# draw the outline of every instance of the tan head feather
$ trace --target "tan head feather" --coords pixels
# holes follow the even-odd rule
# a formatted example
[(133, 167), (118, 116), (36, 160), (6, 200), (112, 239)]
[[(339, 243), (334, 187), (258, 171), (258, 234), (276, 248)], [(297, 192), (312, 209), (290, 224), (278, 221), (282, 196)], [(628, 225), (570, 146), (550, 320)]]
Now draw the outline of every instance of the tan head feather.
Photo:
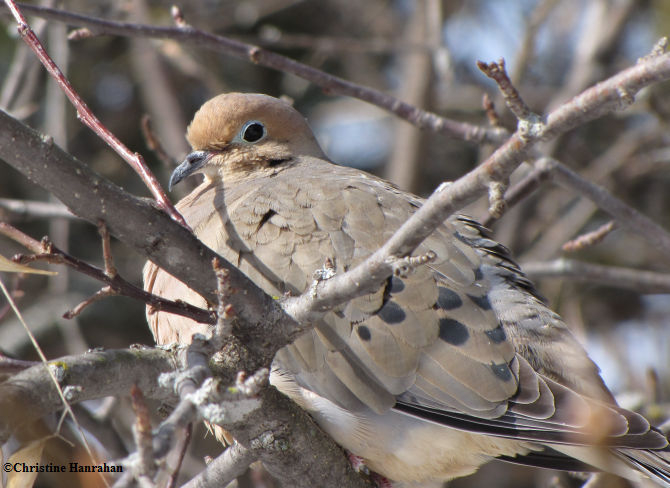
[(293, 156), (306, 155), (318, 157), (325, 157), (304, 117), (287, 103), (279, 99), (265, 95), (259, 94), (228, 93), (216, 96), (205, 103), (196, 113), (187, 131), (187, 138), (194, 150), (217, 150), (239, 141), (239, 134), (249, 121), (257, 121), (263, 124), (267, 132), (264, 140), (257, 142), (256, 147), (271, 146), (280, 153), (290, 152)]

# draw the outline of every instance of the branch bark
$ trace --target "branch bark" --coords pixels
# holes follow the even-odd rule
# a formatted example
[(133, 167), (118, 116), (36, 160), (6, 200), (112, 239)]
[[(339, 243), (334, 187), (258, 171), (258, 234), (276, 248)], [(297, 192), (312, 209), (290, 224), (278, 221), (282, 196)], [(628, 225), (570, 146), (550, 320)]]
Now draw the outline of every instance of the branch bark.
[[(486, 192), (490, 182), (504, 181), (525, 156), (527, 151), (535, 142), (548, 139), (613, 109), (630, 103), (634, 94), (642, 87), (670, 77), (670, 56), (666, 54), (652, 57), (583, 93), (553, 112), (532, 131), (517, 132), (481, 166), (450, 185), (442, 186), (400, 230), (368, 260), (353, 271), (319, 283), (315, 292), (283, 301), (284, 312), (277, 302), (266, 295), (232, 266), (224, 264), (229, 273), (231, 286), (246, 292), (232, 294), (228, 299), (240, 317), (235, 334), (249, 350), (248, 362), (238, 361), (233, 369), (252, 371), (269, 364), (276, 351), (288, 343), (326, 309), (372, 290), (393, 272), (392, 258), (407, 256), (451, 213)], [(201, 293), (215, 303), (216, 280), (210, 263), (216, 255), (188, 232), (145, 200), (129, 195), (59, 149), (47, 138), (41, 137), (4, 113), (0, 113), (0, 157), (59, 198), (78, 215), (94, 223), (103, 220), (116, 237)], [(304, 467), (316, 450), (341, 454), (334, 444), (325, 444), (326, 436), (315, 435), (315, 426), (307, 419), (296, 423), (296, 429), (303, 434), (293, 440), (263, 446), (261, 457), (269, 467), (278, 462), (276, 472), (297, 480), (295, 468), (283, 473), (287, 466)], [(295, 406), (273, 389), (262, 392), (263, 401), (280, 409), (271, 413), (264, 409), (257, 410), (251, 420), (229, 429), (241, 442), (250, 444), (277, 423), (295, 423)], [(286, 448), (292, 465), (276, 459), (273, 454)], [(243, 51), (254, 61), (266, 59), (264, 51)], [(330, 468), (340, 470), (339, 475), (347, 472), (342, 463), (327, 464)], [(309, 445), (309, 456), (298, 449)]]
[(670, 293), (670, 274), (613, 266), (607, 266), (566, 259), (559, 259), (547, 262), (529, 262), (523, 263), (523, 271), (533, 279), (552, 278), (569, 279), (574, 280), (597, 283), (612, 287), (628, 289), (641, 294)]
[[(113, 235), (184, 282), (189, 283), (212, 303), (216, 303), (216, 279), (210, 263), (217, 255), (194, 237), (188, 230), (173, 222), (149, 200), (133, 196), (97, 174), (56, 146), (50, 138), (40, 135), (4, 112), (0, 112), (0, 157), (25, 175), (30, 180), (54, 194), (76, 215), (96, 225), (98, 221), (103, 220)], [(232, 294), (229, 301), (241, 317), (249, 323), (252, 337), (255, 326), (264, 328), (263, 323), (278, 327), (285, 344), (299, 329), (297, 324), (283, 314), (277, 303), (251, 282), (236, 268), (227, 263), (231, 285), (247, 292)], [(249, 344), (263, 366), (269, 365), (276, 350), (264, 340), (248, 340)], [(273, 332), (266, 330), (272, 338)]]
[(155, 26), (135, 23), (112, 21), (51, 8), (24, 4), (18, 4), (22, 11), (47, 19), (88, 28), (96, 34), (115, 35), (127, 37), (143, 37), (175, 40), (248, 60), (256, 64), (292, 74), (304, 79), (320, 87), (327, 93), (334, 93), (354, 97), (382, 108), (419, 127), (461, 139), (475, 142), (500, 143), (508, 134), (506, 130), (497, 128), (490, 128), (453, 120), (420, 109), (412, 105), (380, 91), (354, 83), (254, 45), (209, 33), (187, 25), (172, 27)]
[(524, 127), (516, 132), (483, 163), (478, 167), (452, 183), (441, 185), (414, 215), (404, 223), (390, 239), (364, 262), (349, 272), (319, 283), (314, 293), (285, 299), (284, 309), (299, 322), (314, 320), (320, 311), (361, 295), (361, 290), (369, 290), (370, 283), (378, 283), (392, 274), (389, 257), (408, 255), (443, 221), (453, 213), (488, 191), (490, 182), (504, 182), (522, 161), (535, 143), (547, 140), (608, 112), (628, 105), (640, 89), (652, 83), (670, 79), (670, 53), (647, 57), (631, 67), (583, 92), (552, 112), (534, 128)]
[[(250, 370), (269, 365), (276, 351), (288, 343), (304, 330), (298, 323), (306, 325), (318, 319), (324, 310), (370, 291), (393, 272), (389, 257), (407, 256), (448, 216), (486, 191), (491, 181), (504, 181), (522, 160), (533, 143), (553, 137), (606, 112), (629, 104), (638, 90), (652, 83), (670, 78), (670, 54), (656, 55), (641, 60), (638, 64), (587, 90), (548, 115), (545, 123), (530, 131), (518, 131), (483, 164), (455, 182), (439, 188), (414, 216), (406, 222), (390, 240), (367, 260), (352, 271), (319, 283), (315, 292), (284, 300), (283, 306), (285, 313), (275, 300), (265, 294), (228, 262), (223, 266), (229, 271), (231, 286), (247, 292), (231, 294), (229, 301), (249, 327), (236, 332), (258, 362)], [(216, 279), (209, 263), (216, 255), (184, 229), (172, 223), (169, 218), (144, 200), (132, 196), (100, 177), (56, 147), (50, 139), (41, 137), (6, 114), (0, 114), (0, 156), (36, 183), (53, 193), (76, 214), (92, 222), (105, 221), (114, 235), (205, 296), (210, 302), (215, 303)]]
[[(158, 376), (164, 372), (173, 371), (176, 366), (173, 356), (164, 350), (147, 348), (145, 349), (95, 351), (76, 356), (68, 356), (49, 362), (48, 367), (53, 368), (60, 385), (71, 404), (112, 395), (123, 395), (128, 393), (133, 384), (137, 384), (148, 397), (163, 400), (170, 398), (170, 393), (158, 386)], [(44, 365), (40, 363), (22, 371), (0, 384), (0, 444), (4, 443), (14, 430), (49, 413), (62, 409), (62, 401), (55, 386)]]
[[(216, 303), (216, 278), (210, 261), (217, 256), (228, 272), (231, 287), (246, 291), (232, 294), (227, 298), (245, 327), (237, 327), (236, 332), (244, 344), (235, 343), (241, 348), (248, 347), (237, 361), (230, 359), (228, 375), (234, 375), (238, 371), (254, 371), (263, 366), (269, 366), (276, 351), (304, 330), (280, 308), (275, 300), (265, 294), (234, 267), (206, 247), (184, 228), (153, 206), (149, 200), (134, 197), (98, 175), (53, 144), (52, 140), (43, 137), (5, 113), (0, 111), (0, 156), (31, 180), (54, 194), (78, 216), (93, 223), (103, 220), (112, 234), (206, 296), (211, 302)], [(262, 405), (251, 418), (226, 427), (241, 443), (249, 443), (271, 428), (282, 433), (281, 438), (260, 455), (268, 469), (282, 479), (292, 480), (295, 486), (325, 486), (329, 483), (352, 487), (365, 485), (364, 480), (352, 471), (338, 446), (317, 427), (308, 415), (272, 387), (264, 392)], [(308, 468), (320, 481), (314, 485), (304, 470)], [(31, 398), (19, 398), (14, 405), (31, 405)], [(36, 415), (43, 413), (43, 409), (36, 408)]]

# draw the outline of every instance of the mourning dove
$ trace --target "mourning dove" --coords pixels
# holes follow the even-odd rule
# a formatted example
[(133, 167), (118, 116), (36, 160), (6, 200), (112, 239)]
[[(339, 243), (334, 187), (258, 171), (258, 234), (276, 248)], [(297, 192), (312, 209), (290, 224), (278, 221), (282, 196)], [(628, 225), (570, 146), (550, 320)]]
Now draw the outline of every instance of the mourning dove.
[[(276, 354), (270, 382), (304, 408), (337, 443), (364, 460), (370, 469), (407, 487), (469, 475), (494, 458), (535, 466), (579, 470), (595, 467), (629, 478), (647, 475), (663, 486), (670, 486), (667, 439), (639, 415), (618, 407), (594, 364), (558, 315), (548, 308), (510, 256), (508, 249), (491, 239), (489, 231), (471, 218), (455, 216), (442, 223), (416, 250), (417, 255), (433, 251), (435, 259), (402, 277), (391, 276), (377, 292), (353, 300), (327, 313), (313, 328)], [(304, 118), (286, 102), (265, 95), (229, 93), (208, 100), (195, 115), (186, 135), (194, 151), (173, 171), (171, 186), (193, 173), (204, 174), (204, 182), (176, 205), (199, 239), (236, 266), (271, 296), (298, 295), (308, 289), (315, 273), (329, 259), (338, 273), (344, 273), (376, 251), (422, 204), (422, 200), (372, 175), (328, 161)], [(148, 313), (149, 323), (157, 343), (188, 343), (195, 332), (207, 333), (207, 326), (174, 314)], [(204, 298), (150, 262), (144, 268), (145, 288), (153, 293), (206, 307)]]

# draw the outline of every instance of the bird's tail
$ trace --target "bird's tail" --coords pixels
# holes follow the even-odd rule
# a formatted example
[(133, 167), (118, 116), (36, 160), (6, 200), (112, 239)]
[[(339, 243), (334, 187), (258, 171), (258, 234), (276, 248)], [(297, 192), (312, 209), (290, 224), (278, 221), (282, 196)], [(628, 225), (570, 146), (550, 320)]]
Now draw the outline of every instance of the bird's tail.
[(670, 447), (663, 450), (651, 450), (619, 449), (616, 454), (629, 464), (633, 466), (653, 480), (665, 488), (670, 488)]
[(555, 450), (579, 460), (600, 470), (614, 474), (644, 486), (650, 486), (650, 481), (664, 488), (670, 488), (670, 447), (656, 450), (650, 449), (616, 448), (612, 449), (600, 446), (551, 445)]

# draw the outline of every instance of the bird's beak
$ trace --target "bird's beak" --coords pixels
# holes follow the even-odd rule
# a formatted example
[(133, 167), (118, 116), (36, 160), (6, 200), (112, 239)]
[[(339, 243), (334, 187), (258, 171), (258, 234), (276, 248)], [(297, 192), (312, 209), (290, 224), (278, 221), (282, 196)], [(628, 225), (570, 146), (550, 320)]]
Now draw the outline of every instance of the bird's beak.
[(182, 180), (204, 166), (211, 158), (215, 154), (208, 151), (193, 151), (175, 169), (172, 174), (169, 181), (169, 190), (171, 191), (173, 187)]

